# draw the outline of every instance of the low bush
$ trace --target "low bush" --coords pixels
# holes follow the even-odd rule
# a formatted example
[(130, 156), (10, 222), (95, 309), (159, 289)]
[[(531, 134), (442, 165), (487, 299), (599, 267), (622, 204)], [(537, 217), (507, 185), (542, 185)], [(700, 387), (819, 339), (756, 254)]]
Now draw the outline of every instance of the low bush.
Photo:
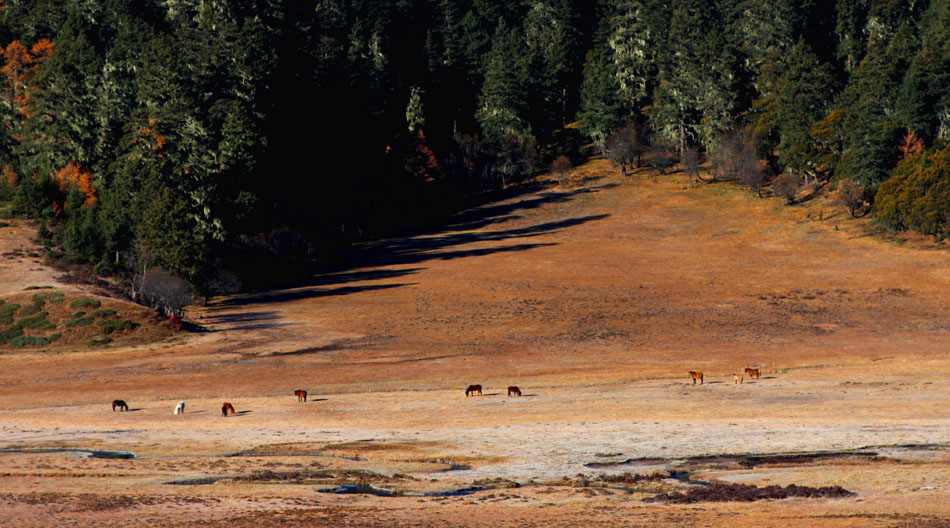
[(132, 321), (126, 320), (113, 319), (111, 320), (101, 320), (96, 323), (100, 328), (103, 334), (109, 334), (114, 332), (135, 330), (134, 329), (136, 325)]
[(85, 311), (76, 311), (72, 316), (73, 319), (78, 319), (83, 317), (87, 314), (86, 313)]
[(42, 329), (51, 329), (55, 328), (55, 325), (46, 319), (48, 312), (41, 312), (33, 317), (31, 317), (20, 319), (17, 324), (25, 328)]
[(72, 328), (82, 326), (88, 326), (94, 323), (94, 317), (83, 317), (81, 318), (74, 319), (66, 323), (66, 328)]
[(95, 311), (91, 315), (92, 317), (105, 318), (113, 316), (117, 314), (116, 310), (108, 309), (103, 309)]
[(33, 304), (23, 307), (20, 313), (21, 316), (31, 316), (37, 314), (43, 309), (45, 302), (34, 302)]
[(0, 306), (0, 325), (10, 325), (13, 321), (13, 316), (16, 311), (20, 308), (20, 304), (5, 304)]
[(69, 306), (76, 308), (98, 308), (101, 306), (101, 302), (95, 299), (81, 298), (83, 299), (78, 299), (71, 302)]
[(59, 292), (41, 292), (33, 295), (31, 299), (36, 303), (41, 302), (59, 303), (64, 301), (65, 297), (63, 293)]
[(47, 338), (43, 337), (29, 336), (20, 336), (9, 341), (10, 347), (19, 348), (26, 346), (44, 346), (49, 344), (50, 342)]
[(7, 344), (10, 340), (23, 335), (23, 331), (22, 327), (17, 324), (10, 327), (4, 330), (0, 331), (0, 344)]
[(100, 346), (108, 344), (112, 342), (112, 338), (111, 338), (105, 337), (107, 338), (95, 339), (91, 340), (86, 344), (89, 346)]

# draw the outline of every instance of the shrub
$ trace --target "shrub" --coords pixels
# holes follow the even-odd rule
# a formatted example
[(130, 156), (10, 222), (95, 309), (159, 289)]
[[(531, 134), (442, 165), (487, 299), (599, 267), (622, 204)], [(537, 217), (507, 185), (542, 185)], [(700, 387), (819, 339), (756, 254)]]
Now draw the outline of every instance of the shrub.
[(18, 324), (10, 327), (4, 330), (0, 331), (0, 343), (5, 343), (12, 339), (23, 335), (23, 331), (22, 327)]
[(51, 329), (55, 328), (55, 325), (47, 320), (48, 312), (42, 312), (32, 317), (24, 318), (19, 320), (17, 324), (25, 328), (44, 329)]
[(0, 222), (0, 228), (8, 227), (11, 225), (8, 223), (4, 222)]
[(34, 302), (34, 303), (23, 308), (20, 313), (21, 316), (30, 316), (39, 313), (42, 309), (45, 303), (43, 302)]
[(82, 326), (88, 326), (94, 323), (94, 317), (84, 317), (82, 318), (74, 319), (66, 323), (66, 328), (70, 328)]
[(64, 294), (60, 292), (43, 292), (35, 294), (30, 298), (36, 303), (43, 302), (59, 303), (64, 301)]
[(62, 333), (57, 333), (46, 337), (46, 338), (50, 343), (54, 342), (58, 340), (62, 337)]
[(47, 338), (32, 336), (21, 336), (10, 340), (9, 345), (15, 348), (20, 348), (26, 346), (45, 346), (50, 342)]
[(50, 286), (40, 286), (32, 285), (34, 286), (29, 286), (23, 289), (26, 290), (32, 290), (47, 289), (51, 289), (54, 287)]
[(101, 309), (92, 313), (90, 317), (105, 318), (113, 316), (117, 314), (116, 310), (108, 309)]
[(5, 304), (0, 307), (0, 325), (7, 325), (13, 323), (13, 314), (20, 308), (20, 304)]
[(924, 234), (936, 236), (939, 240), (950, 237), (950, 169), (950, 147), (937, 151), (931, 151), (905, 159), (894, 169), (890, 178), (881, 185), (875, 197), (875, 206), (879, 221), (888, 229), (896, 231), (911, 228)]
[(101, 302), (95, 299), (81, 298), (83, 299), (78, 299), (71, 302), (69, 306), (76, 308), (98, 308), (101, 306)]
[(107, 338), (95, 339), (91, 340), (86, 344), (89, 346), (101, 346), (113, 342), (112, 338), (105, 337)]
[(102, 320), (97, 323), (103, 334), (108, 334), (119, 331), (130, 331), (134, 329), (136, 324), (128, 320), (111, 319), (113, 320)]
[(85, 311), (76, 311), (72, 316), (73, 319), (78, 319), (83, 317), (87, 314), (86, 313)]

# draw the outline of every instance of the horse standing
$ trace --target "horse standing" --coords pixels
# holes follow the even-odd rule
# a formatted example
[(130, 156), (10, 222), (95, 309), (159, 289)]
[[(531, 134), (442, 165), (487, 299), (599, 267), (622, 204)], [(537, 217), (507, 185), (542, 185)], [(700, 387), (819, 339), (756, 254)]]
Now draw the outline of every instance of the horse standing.
[(125, 401), (121, 400), (114, 400), (112, 403), (112, 409), (114, 413), (118, 407), (120, 411), (129, 411), (128, 406)]
[(176, 415), (184, 414), (185, 410), (185, 403), (184, 401), (180, 401), (176, 406), (174, 412), (175, 416)]
[(298, 399), (298, 401), (301, 401), (306, 402), (307, 400), (307, 394), (308, 394), (306, 390), (296, 390), (295, 389), (294, 394)]
[(756, 368), (757, 369), (749, 368), (745, 368), (744, 372), (752, 378), (758, 379), (760, 376), (760, 370)]
[(734, 374), (734, 376), (735, 384), (739, 384), (743, 383), (744, 379), (744, 375), (736, 374)]
[(475, 384), (477, 385), (469, 385), (466, 390), (465, 392), (466, 398), (470, 395), (474, 395), (476, 393), (481, 396), (482, 394), (482, 387), (483, 386)]
[(689, 374), (693, 381), (693, 383), (695, 386), (697, 378), (700, 382), (700, 384), (703, 384), (704, 380), (703, 374), (702, 372), (690, 371)]
[(522, 394), (521, 390), (516, 386), (509, 386), (508, 389), (508, 396), (511, 397), (512, 395), (520, 397)]
[(230, 412), (231, 416), (235, 414), (235, 410), (232, 404), (228, 402), (224, 402), (222, 405), (222, 416), (227, 417), (229, 412)]

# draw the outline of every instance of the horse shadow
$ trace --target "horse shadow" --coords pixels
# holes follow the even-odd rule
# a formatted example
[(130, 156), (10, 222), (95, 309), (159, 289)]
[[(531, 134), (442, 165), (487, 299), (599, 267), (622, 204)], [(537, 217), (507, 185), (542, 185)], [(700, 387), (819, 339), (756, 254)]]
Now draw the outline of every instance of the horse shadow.
[(312, 398), (307, 400), (309, 401), (307, 402), (317, 402), (328, 401), (328, 399), (326, 398)]
[(777, 379), (777, 377), (775, 376), (765, 376), (760, 379)]
[(486, 396), (497, 396), (503, 394), (499, 392), (491, 393), (487, 393), (487, 392), (483, 395)]
[(128, 412), (135, 412), (143, 410), (143, 408), (131, 408), (126, 411)]
[(722, 381), (708, 381), (710, 382), (705, 382), (705, 384), (720, 384), (724, 382)]
[(254, 411), (247, 410), (243, 410), (241, 411), (235, 412), (234, 415), (244, 415), (250, 413)]

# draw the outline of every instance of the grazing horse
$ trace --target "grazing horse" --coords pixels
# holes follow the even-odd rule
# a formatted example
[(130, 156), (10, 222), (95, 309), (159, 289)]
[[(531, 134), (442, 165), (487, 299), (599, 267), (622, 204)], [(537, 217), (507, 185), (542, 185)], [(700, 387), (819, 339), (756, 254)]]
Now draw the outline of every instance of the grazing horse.
[(232, 404), (228, 402), (224, 402), (222, 405), (222, 416), (227, 417), (229, 412), (230, 412), (231, 415), (235, 414), (235, 410)]
[(296, 390), (295, 389), (294, 394), (298, 399), (298, 401), (301, 401), (306, 402), (307, 400), (307, 391), (305, 390)]
[(693, 381), (694, 386), (695, 385), (697, 378), (700, 382), (700, 384), (703, 384), (704, 380), (703, 373), (701, 372), (690, 371), (689, 374)]
[(751, 377), (749, 378), (753, 378), (758, 379), (760, 375), (760, 373), (759, 369), (747, 368), (743, 371)]
[(176, 415), (184, 414), (185, 410), (185, 403), (184, 401), (180, 401), (176, 406), (174, 412), (175, 416)]
[(477, 385), (469, 385), (465, 392), (467, 398), (469, 395), (473, 395), (477, 392), (481, 397), (482, 393), (482, 387), (483, 386), (475, 384)]
[(735, 384), (739, 384), (743, 383), (744, 379), (744, 375), (736, 374), (734, 374)]
[(522, 396), (521, 390), (516, 386), (509, 386), (508, 389), (508, 396), (510, 397), (513, 395), (518, 397)]
[(129, 411), (128, 406), (125, 401), (116, 399), (112, 403), (112, 409), (114, 413), (118, 407), (121, 411)]

